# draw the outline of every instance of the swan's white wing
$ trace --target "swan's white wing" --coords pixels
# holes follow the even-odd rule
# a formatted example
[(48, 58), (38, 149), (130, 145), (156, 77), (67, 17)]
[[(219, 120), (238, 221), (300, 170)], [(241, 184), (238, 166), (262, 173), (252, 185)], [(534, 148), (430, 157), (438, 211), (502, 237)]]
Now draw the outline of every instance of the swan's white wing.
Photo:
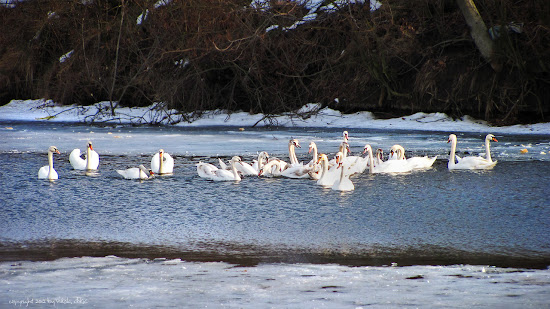
[(91, 150), (90, 155), (90, 160), (91, 168), (94, 169), (98, 169), (99, 164), (100, 160), (99, 154), (94, 150)]
[(232, 171), (226, 170), (218, 169), (214, 171), (214, 174), (212, 178), (211, 179), (215, 181), (226, 181), (235, 180), (235, 177)]
[(425, 157), (412, 157), (406, 160), (413, 169), (424, 169), (431, 168), (433, 164), (437, 158), (437, 156), (430, 158), (427, 156), (423, 156)]
[[(81, 153), (80, 149), (74, 149), (70, 154), (69, 159), (71, 166), (72, 164), (73, 169), (80, 170), (85, 170), (86, 168), (86, 160), (81, 158)], [(98, 161), (99, 163), (99, 158)]]
[(221, 169), (226, 170), (228, 170), (230, 168), (224, 161), (219, 158), (218, 157), (218, 161)]
[(259, 171), (249, 164), (241, 161), (240, 164), (237, 164), (235, 165), (236, 169), (244, 175), (253, 175), (257, 176)]
[(163, 153), (163, 160), (164, 158), (163, 167), (164, 173), (173, 173), (174, 164), (174, 160), (171, 156), (171, 155), (167, 153)]
[[(48, 179), (49, 170), (49, 166), (44, 166), (40, 168), (38, 172), (38, 178), (41, 179)], [(55, 169), (53, 169), (52, 174), (52, 180), (58, 179), (58, 174)]]
[[(174, 161), (173, 159), (168, 153), (164, 152), (163, 155), (163, 173), (173, 173)], [(155, 173), (160, 173), (160, 155), (158, 152), (152, 157), (151, 162), (151, 170)]]
[(207, 163), (200, 162), (196, 165), (197, 167), (197, 172), (199, 176), (199, 177), (203, 178), (212, 179), (213, 175), (215, 175), (215, 171), (219, 169), (215, 166), (211, 164)]
[(349, 168), (344, 165), (339, 166), (341, 167), (337, 167), (337, 170), (338, 176), (333, 185), (331, 188), (332, 190), (343, 191), (350, 191), (354, 190), (354, 186), (353, 182), (349, 179), (350, 173)]
[(333, 186), (336, 181), (340, 175), (339, 173), (340, 171), (341, 170), (337, 169), (337, 165), (333, 165), (335, 166), (330, 167), (326, 173), (317, 181), (317, 184), (323, 186)]
[(160, 168), (160, 163), (159, 156), (160, 156), (158, 152), (152, 157), (151, 162), (151, 169), (154, 173), (158, 173)]
[(293, 164), (285, 169), (280, 175), (288, 178), (310, 178), (309, 173), (311, 171), (312, 167), (307, 166), (303, 166), (300, 162), (300, 164)]
[(470, 157), (465, 157), (463, 158), (457, 163), (453, 165), (449, 165), (449, 169), (471, 169), (469, 170), (478, 169), (491, 169), (496, 165), (497, 161), (488, 161), (487, 159), (480, 157), (468, 156)]
[(406, 160), (387, 160), (389, 161), (385, 161), (378, 165), (374, 167), (374, 173), (404, 173), (412, 171), (412, 167), (408, 164)]
[(124, 177), (126, 179), (139, 179), (141, 170), (138, 168), (128, 168), (130, 169), (122, 170), (117, 170), (117, 173)]
[(355, 188), (353, 182), (348, 178), (350, 177), (345, 177), (342, 179), (340, 179), (335, 182), (331, 188), (332, 190), (343, 191), (353, 191)]

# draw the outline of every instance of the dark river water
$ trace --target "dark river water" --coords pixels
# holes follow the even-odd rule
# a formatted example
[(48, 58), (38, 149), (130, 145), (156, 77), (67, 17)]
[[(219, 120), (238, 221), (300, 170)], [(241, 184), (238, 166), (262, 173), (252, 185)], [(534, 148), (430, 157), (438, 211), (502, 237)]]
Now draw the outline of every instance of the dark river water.
[[(404, 265), (443, 265), (464, 264), (543, 268), (550, 264), (550, 161), (542, 153), (548, 151), (548, 136), (499, 136), (499, 143), (493, 144), (493, 158), (500, 161), (493, 170), (480, 172), (464, 171), (449, 172), (447, 168), (448, 134), (424, 132), (374, 131), (350, 131), (352, 150), (359, 151), (366, 142), (385, 149), (397, 142), (403, 144), (411, 155), (439, 155), (432, 169), (400, 175), (363, 174), (351, 177), (356, 187), (354, 191), (343, 193), (320, 187), (310, 180), (296, 179), (245, 177), (241, 182), (210, 182), (197, 176), (195, 165), (200, 160), (217, 164), (217, 159), (239, 154), (249, 163), (256, 152), (265, 149), (275, 156), (286, 158), (286, 144), (289, 137), (299, 138), (303, 148), (298, 151), (299, 160), (308, 162), (307, 145), (314, 139), (327, 153), (335, 152), (341, 137), (341, 130), (254, 130), (239, 133), (236, 129), (112, 128), (93, 128), (77, 125), (48, 126), (24, 123), (7, 123), (0, 139), (0, 260), (49, 260), (61, 257), (114, 255), (124, 257), (179, 258), (191, 261), (225, 261), (247, 266), (265, 262), (308, 263), (334, 263), (346, 265), (388, 265), (394, 262)], [(124, 180), (114, 170), (149, 163), (152, 154), (162, 147), (176, 159), (174, 174), (145, 181)], [(89, 138), (101, 157), (99, 171), (91, 175), (72, 170), (67, 156), (73, 148), (83, 148)], [(60, 179), (52, 182), (37, 179), (37, 169), (47, 164), (46, 149), (51, 144), (58, 146), (63, 153), (54, 157)], [(458, 148), (482, 152), (482, 135), (465, 134), (460, 137)], [(527, 156), (520, 155), (519, 148), (532, 149)]]

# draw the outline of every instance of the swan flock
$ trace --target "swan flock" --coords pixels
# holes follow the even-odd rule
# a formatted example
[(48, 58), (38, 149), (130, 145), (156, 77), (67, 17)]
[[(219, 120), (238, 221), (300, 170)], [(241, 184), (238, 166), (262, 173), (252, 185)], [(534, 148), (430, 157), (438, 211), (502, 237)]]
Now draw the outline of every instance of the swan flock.
[[(351, 155), (349, 143), (349, 133), (344, 131), (342, 141), (333, 159), (329, 160), (329, 156), (319, 151), (314, 141), (310, 142), (308, 152), (311, 156), (311, 160), (306, 163), (299, 161), (296, 154), (296, 148), (301, 148), (299, 141), (293, 138), (288, 141), (288, 162), (280, 158), (270, 157), (266, 151), (259, 152), (257, 159), (250, 163), (244, 162), (239, 156), (235, 156), (226, 164), (223, 160), (218, 159), (219, 167), (209, 163), (200, 162), (196, 164), (197, 174), (200, 178), (215, 181), (241, 181), (243, 177), (251, 176), (260, 177), (273, 177), (302, 178), (314, 180), (317, 185), (339, 191), (352, 191), (355, 187), (350, 177), (366, 172), (371, 174), (396, 173), (407, 173), (417, 170), (426, 170), (432, 167), (437, 158), (427, 156), (406, 158), (404, 146), (398, 145), (392, 146), (386, 161), (382, 149), (377, 149), (375, 154), (370, 144), (365, 145), (361, 155)], [(488, 134), (485, 139), (485, 157), (473, 156), (460, 157), (456, 155), (457, 139), (456, 134), (450, 134), (447, 142), (451, 144), (448, 161), (448, 170), (481, 170), (492, 169), (498, 162), (491, 159), (490, 142), (498, 142), (494, 134)], [(152, 156), (150, 170), (142, 164), (137, 167), (115, 170), (120, 175), (126, 179), (138, 179), (143, 180), (153, 178), (157, 175), (173, 175), (174, 161), (171, 155), (161, 149)], [(74, 149), (69, 156), (69, 161), (74, 170), (98, 170), (100, 158), (98, 153), (93, 149), (91, 140), (86, 145), (86, 151), (83, 159), (80, 149)], [(54, 154), (61, 154), (55, 145), (48, 148), (48, 165), (41, 167), (38, 173), (38, 179), (58, 180), (59, 176), (54, 167)]]

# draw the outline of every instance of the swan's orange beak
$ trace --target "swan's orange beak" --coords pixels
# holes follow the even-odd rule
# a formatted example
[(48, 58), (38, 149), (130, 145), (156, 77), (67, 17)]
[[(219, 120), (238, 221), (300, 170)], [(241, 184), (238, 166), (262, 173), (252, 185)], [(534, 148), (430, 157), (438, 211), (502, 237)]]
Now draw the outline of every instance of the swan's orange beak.
[(154, 172), (151, 170), (149, 170), (149, 174), (152, 176), (154, 176)]
[(448, 139), (447, 143), (451, 142), (451, 139)]
[(56, 153), (59, 154), (60, 154), (60, 151), (56, 149)]
[(308, 151), (308, 153), (311, 153), (312, 149), (311, 146)]
[(494, 142), (498, 142), (499, 141), (495, 138), (497, 137), (493, 137), (492, 139)]
[(90, 150), (94, 150), (93, 149), (92, 145), (89, 145)]

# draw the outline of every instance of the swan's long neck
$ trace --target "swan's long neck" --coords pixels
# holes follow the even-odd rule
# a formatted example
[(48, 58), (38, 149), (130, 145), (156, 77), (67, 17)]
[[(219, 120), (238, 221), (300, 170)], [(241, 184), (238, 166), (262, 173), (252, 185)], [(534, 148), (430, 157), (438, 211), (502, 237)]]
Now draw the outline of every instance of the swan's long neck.
[(91, 166), (91, 150), (89, 146), (87, 147), (86, 156), (86, 169), (88, 170), (92, 169)]
[(492, 160), (490, 152), (490, 139), (486, 138), (485, 143), (486, 153), (486, 157), (487, 161), (492, 162)]
[(265, 155), (263, 153), (259, 153), (261, 154), (258, 154), (257, 163), (258, 161), (258, 171), (260, 171), (264, 165), (264, 161)]
[(159, 152), (159, 174), (165, 173), (164, 172), (163, 155), (163, 153), (161, 152)]
[(340, 177), (340, 181), (342, 181), (344, 178), (344, 168), (343, 161), (340, 165), (341, 171)]
[(234, 179), (239, 181), (240, 179), (241, 181), (241, 177), (239, 175), (235, 165), (236, 163), (235, 161), (231, 161), (231, 165), (233, 174), (234, 175)]
[(313, 155), (312, 153), (313, 160), (316, 160), (318, 157), (318, 153), (316, 145), (313, 145), (312, 149)]
[(297, 155), (296, 157), (295, 151), (295, 147), (293, 143), (289, 143), (289, 159), (291, 164), (298, 164)]
[(372, 149), (370, 148), (367, 149), (368, 155), (369, 173), (374, 173), (374, 163)]
[(53, 179), (54, 166), (53, 161), (53, 154), (50, 150), (48, 153), (48, 162), (49, 168), (48, 175), (48, 179)]
[(451, 141), (451, 149), (449, 157), (449, 164), (451, 165), (455, 165), (455, 158), (456, 146), (457, 142), (456, 138), (452, 138)]
[(404, 150), (400, 148), (400, 149), (397, 150), (397, 154), (398, 160), (406, 160), (404, 152)]
[(321, 160), (321, 164), (322, 170), (320, 178), (323, 178), (328, 172), (328, 162), (326, 158), (324, 158)]

